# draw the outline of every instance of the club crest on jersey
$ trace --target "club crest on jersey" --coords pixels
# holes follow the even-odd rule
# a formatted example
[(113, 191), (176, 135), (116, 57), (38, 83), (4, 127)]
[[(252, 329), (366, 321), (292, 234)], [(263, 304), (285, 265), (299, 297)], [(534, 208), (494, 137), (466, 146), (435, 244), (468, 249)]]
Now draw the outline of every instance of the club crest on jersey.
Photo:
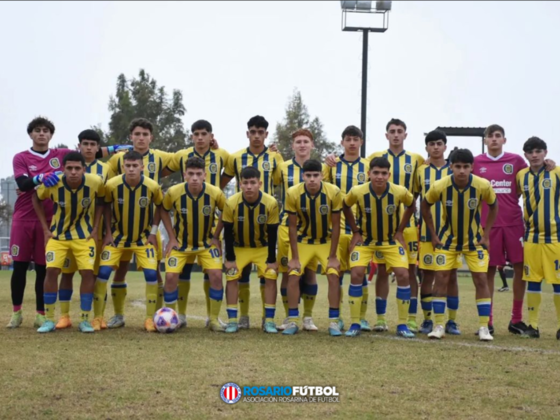
[(156, 171), (156, 164), (153, 162), (149, 162), (147, 166), (148, 172), (153, 173), (157, 172)]
[(19, 246), (15, 245), (12, 245), (11, 250), (11, 254), (13, 257), (17, 257), (19, 254)]
[(424, 264), (428, 265), (432, 265), (433, 263), (433, 256), (430, 254), (425, 254), (423, 260)]
[(394, 214), (396, 210), (396, 206), (394, 205), (388, 205), (386, 208), (386, 212), (388, 215), (392, 215)]
[(86, 197), (87, 198), (83, 198), (81, 202), (82, 207), (87, 208), (91, 203), (91, 199)]
[(281, 264), (283, 267), (287, 267), (288, 265), (288, 257), (282, 257), (281, 260)]
[(384, 259), (384, 256), (382, 252), (380, 251), (375, 251), (375, 255), (377, 259)]
[(323, 215), (327, 215), (329, 210), (329, 206), (327, 205), (321, 205), (319, 209), (320, 214)]
[(146, 197), (140, 197), (138, 203), (139, 207), (144, 208), (146, 208), (148, 206), (149, 202), (148, 198)]
[(211, 206), (205, 206), (202, 208), (202, 212), (204, 216), (209, 216), (211, 213)]
[(269, 172), (271, 170), (271, 166), (270, 162), (266, 161), (264, 162), (263, 162), (261, 166), (263, 170), (264, 171)]
[(436, 264), (440, 266), (441, 266), (445, 265), (446, 261), (446, 259), (445, 255), (437, 255), (436, 258)]
[(404, 167), (404, 172), (407, 174), (412, 174), (413, 170), (413, 168), (412, 164), (405, 164)]
[(218, 165), (215, 163), (211, 163), (208, 168), (210, 173), (212, 174), (216, 174), (218, 171)]
[(49, 163), (52, 168), (57, 169), (61, 167), (60, 162), (58, 158), (54, 158), (50, 159)]
[(503, 164), (503, 172), (506, 174), (513, 174), (514, 169), (512, 164), (507, 163), (509, 164)]
[(175, 257), (170, 257), (168, 260), (168, 266), (173, 268), (177, 267), (178, 263), (178, 259)]
[(46, 253), (46, 262), (53, 262), (55, 258), (55, 253), (54, 251), (50, 251)]
[(476, 208), (478, 204), (478, 199), (474, 198), (470, 199), (469, 199), (467, 204), (469, 209), (472, 210), (476, 209)]
[(109, 260), (111, 256), (111, 252), (107, 250), (104, 250), (101, 255), (101, 260), (103, 261), (107, 261)]
[(360, 253), (357, 251), (353, 251), (350, 257), (350, 259), (353, 263), (354, 262), (358, 261), (360, 257)]
[(366, 177), (365, 173), (361, 172), (360, 171), (357, 175), (357, 181), (360, 183), (364, 183), (366, 179)]
[(550, 189), (552, 185), (552, 183), (551, 179), (545, 179), (542, 181), (542, 185), (543, 189)]
[(267, 216), (265, 215), (259, 215), (257, 218), (257, 223), (260, 224), (265, 224), (267, 221)]

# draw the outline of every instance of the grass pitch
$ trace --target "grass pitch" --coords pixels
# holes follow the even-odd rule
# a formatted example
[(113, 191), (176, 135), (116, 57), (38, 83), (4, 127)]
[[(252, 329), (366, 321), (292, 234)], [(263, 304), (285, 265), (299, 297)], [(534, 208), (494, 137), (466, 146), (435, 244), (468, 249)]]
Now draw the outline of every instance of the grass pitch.
[[(328, 316), (326, 278), (319, 277), (319, 294), (313, 317), (320, 330), (316, 333), (301, 333), (293, 337), (264, 335), (260, 330), (261, 305), (257, 278), (251, 280), (251, 330), (232, 335), (212, 333), (204, 329), (205, 303), (200, 275), (195, 275), (190, 294), (188, 328), (171, 335), (149, 334), (142, 330), (144, 316), (143, 297), (144, 286), (140, 273), (131, 273), (127, 280), (129, 287), (126, 310), (126, 328), (87, 335), (77, 332), (79, 297), (75, 292), (72, 305), (73, 329), (42, 335), (36, 333), (32, 326), (34, 317), (34, 273), (29, 273), (24, 308), (24, 323), (18, 330), (5, 329), (11, 310), (9, 279), (12, 272), (0, 271), (0, 328), (2, 391), (0, 395), (0, 418), (49, 419), (174, 419), (231, 418), (254, 419), (320, 418), (461, 419), (529, 418), (550, 419), (560, 417), (560, 399), (557, 394), (560, 377), (560, 343), (555, 339), (556, 318), (550, 286), (545, 286), (541, 316), (541, 339), (529, 341), (509, 334), (507, 330), (513, 293), (495, 293), (495, 341), (481, 344), (473, 334), (478, 326), (473, 287), (469, 277), (460, 277), (460, 307), (457, 320), (464, 335), (434, 342), (421, 335), (413, 341), (394, 337), (396, 319), (395, 288), (393, 283), (388, 308), (389, 333), (366, 334), (354, 339), (328, 337)], [(237, 403), (229, 406), (220, 399), (220, 387), (228, 382), (234, 382), (241, 386), (336, 386), (340, 394), (340, 403)], [(368, 320), (375, 322), (372, 287)], [(285, 316), (280, 301), (277, 305), (277, 323)], [(346, 302), (341, 310), (345, 321), (350, 319)], [(109, 300), (107, 314), (112, 315), (112, 304)], [(224, 303), (221, 318), (227, 319)]]

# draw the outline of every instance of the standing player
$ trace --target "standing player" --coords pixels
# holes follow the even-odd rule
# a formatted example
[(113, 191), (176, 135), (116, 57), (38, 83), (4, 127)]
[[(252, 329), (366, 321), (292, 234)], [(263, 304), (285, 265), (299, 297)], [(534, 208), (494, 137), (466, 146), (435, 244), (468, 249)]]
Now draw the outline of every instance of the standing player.
[[(354, 337), (361, 333), (360, 314), (361, 302), (363, 290), (363, 280), (366, 268), (376, 252), (381, 252), (385, 260), (392, 268), (397, 280), (397, 304), (399, 316), (399, 322), (396, 335), (413, 339), (414, 335), (407, 326), (407, 318), (409, 311), (411, 287), (409, 283), (408, 261), (405, 250), (402, 245), (404, 241), (402, 234), (397, 235), (400, 222), (403, 230), (412, 213), (413, 206), (404, 214), (402, 222), (399, 220), (400, 214), (398, 210), (401, 203), (408, 207), (413, 205), (413, 196), (406, 188), (390, 183), (390, 163), (385, 157), (377, 157), (372, 159), (369, 168), (369, 177), (371, 181), (366, 184), (352, 188), (344, 200), (344, 212), (353, 234), (350, 245), (351, 253), (350, 259), (351, 277), (351, 283), (349, 287), (349, 299), (352, 323), (345, 336)], [(356, 224), (352, 208), (356, 204), (358, 216), (358, 224)]]
[[(95, 158), (100, 149), (101, 140), (98, 134), (95, 130), (88, 129), (81, 132), (78, 136), (80, 152), (84, 158), (86, 163), (86, 173), (99, 176), (104, 184), (115, 175), (109, 168), (107, 164)], [(61, 311), (60, 318), (56, 325), (56, 329), (63, 329), (71, 327), (72, 323), (69, 315), (70, 311), (70, 304), (73, 292), (73, 278), (74, 274), (77, 270), (76, 262), (72, 255), (66, 261), (63, 269), (59, 289), (58, 296)], [(103, 222), (101, 222), (98, 230), (99, 234), (97, 239), (96, 258), (94, 268), (94, 275), (97, 276), (99, 267), (103, 237)], [(103, 319), (102, 326), (107, 327)], [(103, 301), (105, 304), (106, 300), (104, 297)], [(94, 321), (92, 323), (95, 327)]]
[(523, 333), (523, 337), (540, 338), (540, 333), (538, 325), (541, 300), (542, 279), (553, 285), (555, 304), (558, 322), (556, 337), (560, 341), (560, 187), (560, 168), (549, 170), (545, 167), (545, 159), (547, 152), (547, 143), (537, 137), (531, 137), (525, 142), (523, 149), (530, 166), (520, 171), (517, 175), (517, 192), (523, 196), (524, 208), (524, 217), (526, 229), (524, 236), (524, 271), (523, 278), (527, 283), (527, 297), (529, 320), (529, 325)]
[[(353, 187), (361, 185), (367, 182), (367, 176), (369, 169), (369, 161), (364, 158), (360, 158), (360, 149), (363, 142), (363, 132), (357, 127), (352, 125), (345, 128), (342, 134), (341, 144), (345, 152), (335, 160), (335, 166), (329, 168), (329, 170), (326, 181), (330, 182), (337, 186), (341, 191), (343, 198), (348, 194)], [(346, 271), (350, 269), (349, 264), (349, 252), (350, 242), (352, 238), (352, 231), (350, 226), (343, 215), (341, 215), (341, 234), (339, 244), (339, 253), (341, 268), (340, 285), (342, 298), (343, 277)], [(371, 331), (371, 328), (366, 318), (369, 290), (366, 276), (364, 274), (362, 296), (360, 314), (360, 323), (362, 331)], [(340, 328), (343, 329), (343, 325), (342, 318), (340, 318), (341, 323)], [(357, 208), (352, 209), (356, 212)]]
[[(102, 200), (104, 196), (104, 184), (98, 176), (85, 173), (85, 159), (79, 152), (70, 152), (63, 159), (64, 174), (58, 183), (51, 187), (40, 186), (32, 197), (33, 205), (43, 229), (46, 246), (46, 277), (44, 287), (44, 297), (46, 313), (46, 320), (37, 331), (42, 334), (55, 330), (54, 318), (57, 295), (57, 280), (69, 252), (72, 252), (83, 280), (80, 289), (81, 313), (79, 331), (87, 333), (95, 332), (89, 321), (93, 297), (94, 279), (93, 270), (95, 261), (97, 232), (102, 210)], [(54, 216), (51, 226), (49, 227), (41, 201), (48, 198), (55, 203)]]
[[(68, 149), (50, 149), (49, 144), (55, 131), (54, 123), (43, 117), (39, 117), (32, 120), (27, 127), (27, 132), (32, 141), (32, 147), (28, 150), (16, 154), (13, 159), (14, 177), (20, 191), (15, 204), (10, 237), (10, 247), (14, 268), (11, 280), (11, 285), (13, 313), (7, 328), (17, 328), (22, 324), (23, 316), (21, 311), (26, 281), (27, 270), (33, 261), (36, 273), (35, 291), (36, 295), (36, 307), (37, 313), (34, 325), (39, 328), (44, 321), (43, 285), (45, 277), (45, 255), (43, 231), (42, 227), (33, 208), (32, 199), (35, 187), (39, 185), (51, 186), (56, 185), (59, 180), (57, 172), (61, 171), (63, 158), (72, 151)], [(104, 156), (129, 147), (128, 146), (116, 145), (103, 148), (97, 152), (96, 159)], [(47, 198), (43, 203), (47, 223), (51, 222), (53, 211), (53, 202)]]
[[(246, 167), (241, 172), (241, 192), (234, 195), (227, 200), (222, 217), (224, 232), (226, 256), (225, 264), (227, 285), (226, 291), (227, 307), (229, 321), (225, 333), (234, 333), (238, 331), (237, 313), (238, 309), (238, 280), (241, 276), (241, 272), (247, 265), (256, 264), (259, 277), (265, 278), (265, 323), (263, 328), (266, 333), (278, 333), (274, 321), (277, 291), (276, 285), (278, 266), (276, 259), (276, 248), (279, 219), (278, 204), (275, 198), (261, 191), (260, 171), (253, 167)], [(214, 240), (219, 241), (218, 236), (214, 235)]]
[[(170, 164), (169, 169), (173, 171), (179, 171), (183, 177), (185, 170), (185, 164), (190, 157), (199, 157), (204, 160), (206, 176), (205, 182), (218, 188), (221, 186), (222, 172), (226, 165), (230, 155), (223, 149), (216, 149), (213, 147), (215, 142), (212, 125), (207, 120), (198, 120), (193, 123), (191, 127), (191, 140), (195, 145), (187, 149), (176, 152), (174, 158)], [(187, 323), (186, 316), (186, 308), (190, 287), (190, 281), (193, 264), (186, 264), (183, 271), (179, 277), (178, 296), (178, 313), (180, 321), (180, 327), (186, 327)], [(210, 318), (210, 302), (209, 291), (210, 287), (208, 276), (204, 274), (204, 290), (206, 298), (207, 316), (207, 325)]]
[[(511, 262), (514, 270), (513, 285), (513, 301), (512, 316), (508, 328), (511, 333), (522, 334), (527, 327), (522, 320), (522, 311), (525, 289), (525, 285), (522, 279), (523, 271), (523, 237), (524, 231), (522, 211), (520, 207), (515, 185), (516, 175), (528, 165), (520, 155), (504, 152), (503, 147), (507, 140), (504, 129), (496, 123), (486, 128), (484, 141), (487, 147), (487, 153), (479, 155), (475, 158), (473, 173), (489, 181), (493, 187), (499, 201), (500, 211), (498, 215), (490, 237), (490, 256), (488, 274), (488, 286), (492, 298), (494, 293), (494, 280), (497, 266), (505, 266), (506, 260)], [(494, 329), (491, 308), (489, 327), (490, 333), (494, 334)], [(483, 205), (482, 211), (483, 222), (488, 211), (487, 206)]]
[[(489, 182), (472, 174), (473, 156), (469, 149), (458, 149), (450, 156), (451, 167), (453, 174), (434, 183), (426, 194), (422, 202), (422, 216), (429, 230), (435, 251), (435, 283), (433, 291), (433, 309), (435, 316), (435, 327), (427, 337), (441, 339), (446, 335), (443, 323), (446, 303), (445, 299), (450, 275), (459, 255), (463, 255), (471, 272), (476, 291), (476, 299), (480, 326), (478, 335), (481, 341), (492, 341), (493, 338), (488, 329), (491, 299), (486, 277), (488, 262), (489, 235), (498, 211), (498, 203), (494, 192)], [(442, 212), (445, 223), (439, 232), (435, 231), (434, 223), (429, 206), (442, 201)], [(482, 201), (486, 202), (490, 208), (483, 231), (480, 217)]]
[[(427, 134), (425, 139), (426, 149), (431, 163), (421, 165), (418, 169), (414, 184), (415, 202), (418, 194), (422, 201), (432, 185), (436, 182), (452, 174), (449, 164), (444, 157), (447, 146), (447, 139), (445, 133), (435, 130)], [(424, 320), (419, 331), (424, 334), (428, 334), (433, 330), (432, 311), (432, 291), (435, 275), (435, 256), (430, 233), (425, 222), (420, 217), (419, 268), (423, 274), (420, 293), (422, 309), (424, 313)], [(449, 319), (445, 326), (446, 333), (454, 335), (461, 335), (456, 322), (456, 316), (459, 304), (457, 277), (457, 269), (463, 265), (460, 256), (452, 269), (447, 291), (447, 303)], [(439, 232), (444, 223), (442, 203), (437, 201), (431, 208), (431, 212), (435, 225), (435, 231)]]
[(153, 320), (153, 316), (156, 310), (158, 288), (157, 283), (157, 264), (155, 247), (157, 243), (155, 232), (150, 232), (150, 227), (154, 224), (154, 205), (160, 207), (164, 196), (158, 183), (144, 176), (143, 157), (138, 152), (129, 151), (122, 157), (125, 174), (113, 178), (107, 183), (105, 191), (105, 206), (104, 215), (106, 232), (103, 242), (103, 247), (98, 277), (95, 283), (94, 298), (94, 319), (92, 325), (95, 330), (101, 330), (103, 321), (103, 314), (107, 289), (107, 283), (114, 268), (118, 267), (120, 261), (124, 253), (134, 253), (143, 271), (146, 283), (145, 295), (146, 299), (146, 315), (144, 327), (147, 332), (156, 332)]
[[(251, 118), (247, 124), (248, 129), (247, 134), (249, 141), (249, 147), (241, 150), (231, 155), (224, 170), (221, 182), (222, 191), (234, 176), (236, 179), (238, 193), (240, 190), (240, 176), (241, 172), (245, 167), (252, 166), (258, 169), (261, 174), (262, 188), (262, 192), (273, 195), (274, 179), (278, 179), (279, 167), (283, 160), (280, 153), (270, 151), (265, 145), (265, 141), (268, 136), (267, 128), (269, 124), (264, 117), (258, 115)], [(249, 328), (249, 308), (250, 294), (249, 281), (251, 266), (247, 266), (242, 274), (242, 278), (239, 282), (239, 295), (240, 309), (239, 328)], [(264, 278), (261, 278), (261, 296), (263, 304), (263, 324), (265, 319), (264, 298)]]
[[(204, 182), (206, 176), (204, 160), (198, 157), (191, 157), (186, 161), (185, 182), (169, 188), (163, 200), (163, 208), (160, 214), (166, 230), (169, 236), (169, 241), (167, 246), (166, 275), (164, 294), (165, 306), (175, 309), (178, 296), (178, 280), (185, 264), (194, 263), (195, 257), (198, 263), (209, 277), (211, 306), (209, 329), (213, 331), (224, 332), (224, 327), (217, 321), (223, 297), (221, 245), (217, 240), (211, 239), (216, 209), (223, 211), (226, 199), (224, 193), (218, 188)], [(169, 214), (170, 210), (174, 212), (174, 220), (173, 225)], [(217, 229), (214, 234), (217, 238), (220, 233)]]
[[(307, 129), (300, 129), (292, 133), (292, 149), (294, 153), (294, 158), (280, 164), (278, 173), (279, 179), (274, 182), (281, 186), (281, 201), (282, 205), (281, 224), (278, 231), (278, 252), (279, 272), (282, 273), (282, 278), (280, 291), (285, 312), (285, 318), (282, 324), (277, 327), (278, 330), (284, 330), (288, 323), (288, 298), (287, 293), (288, 279), (289, 233), (288, 214), (285, 210), (287, 190), (303, 181), (303, 173), (302, 168), (304, 163), (311, 158), (311, 151), (314, 147), (313, 134)], [(303, 319), (303, 329), (309, 331), (317, 331), (318, 329), (313, 321), (312, 314), (318, 290), (316, 274), (317, 266), (315, 265), (310, 268), (306, 268), (301, 280), (301, 296), (304, 308)], [(327, 168), (324, 164), (325, 177), (328, 177)]]
[(290, 260), (288, 266), (289, 279), (288, 283), (289, 323), (283, 332), (284, 335), (294, 335), (299, 331), (298, 323), (299, 318), (298, 301), (300, 296), (299, 287), (299, 280), (304, 270), (317, 259), (322, 268), (322, 272), (327, 275), (329, 286), (328, 296), (329, 304), (329, 335), (334, 336), (341, 336), (338, 320), (340, 315), (340, 297), (339, 274), (340, 264), (337, 256), (338, 244), (340, 233), (340, 212), (342, 208), (342, 195), (339, 189), (331, 184), (322, 182), (322, 165), (318, 160), (310, 159), (304, 163), (302, 170), (305, 181), (287, 190), (286, 211), (289, 217)]

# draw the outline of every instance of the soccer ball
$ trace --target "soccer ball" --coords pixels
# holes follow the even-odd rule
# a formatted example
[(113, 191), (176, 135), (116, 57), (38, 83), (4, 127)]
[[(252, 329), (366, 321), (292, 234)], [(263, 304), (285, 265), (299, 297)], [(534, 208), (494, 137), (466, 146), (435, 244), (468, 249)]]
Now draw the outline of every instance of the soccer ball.
[(179, 323), (179, 319), (177, 313), (171, 308), (164, 307), (156, 311), (153, 319), (155, 327), (159, 333), (171, 333), (178, 329)]

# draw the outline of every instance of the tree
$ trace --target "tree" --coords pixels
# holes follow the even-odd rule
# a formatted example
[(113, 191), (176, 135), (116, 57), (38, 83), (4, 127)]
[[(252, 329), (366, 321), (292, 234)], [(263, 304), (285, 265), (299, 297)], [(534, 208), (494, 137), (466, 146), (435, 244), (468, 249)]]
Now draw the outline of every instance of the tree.
[(55, 148), (58, 148), (69, 149), (69, 148), (66, 144), (62, 143), (60, 143), (56, 145)]
[[(154, 139), (150, 146), (152, 148), (170, 152), (174, 152), (188, 147), (187, 140), (189, 136), (183, 125), (182, 118), (186, 112), (181, 91), (174, 89), (169, 96), (164, 86), (158, 86), (157, 82), (141, 68), (137, 78), (127, 79), (124, 74), (118, 75), (115, 96), (110, 97), (108, 110), (112, 112), (109, 124), (109, 131), (105, 132), (98, 126), (91, 127), (100, 134), (102, 141), (108, 144), (128, 144), (129, 133), (128, 128), (131, 121), (136, 118), (141, 117), (150, 120), (154, 125)], [(177, 173), (163, 180), (164, 188), (179, 182), (182, 177)]]
[(301, 128), (306, 128), (310, 130), (314, 137), (314, 148), (310, 157), (323, 161), (326, 156), (331, 153), (340, 153), (340, 147), (336, 144), (328, 140), (322, 124), (318, 117), (311, 119), (307, 107), (304, 103), (300, 92), (296, 88), (289, 100), (286, 109), (286, 114), (282, 123), (277, 123), (274, 135), (274, 142), (277, 143), (279, 150), (285, 160), (293, 158), (293, 152), (291, 146), (291, 133)]
[(9, 237), (10, 235), (11, 220), (13, 212), (12, 208), (9, 204), (5, 199), (0, 199), (0, 229), (1, 235), (5, 237)]

